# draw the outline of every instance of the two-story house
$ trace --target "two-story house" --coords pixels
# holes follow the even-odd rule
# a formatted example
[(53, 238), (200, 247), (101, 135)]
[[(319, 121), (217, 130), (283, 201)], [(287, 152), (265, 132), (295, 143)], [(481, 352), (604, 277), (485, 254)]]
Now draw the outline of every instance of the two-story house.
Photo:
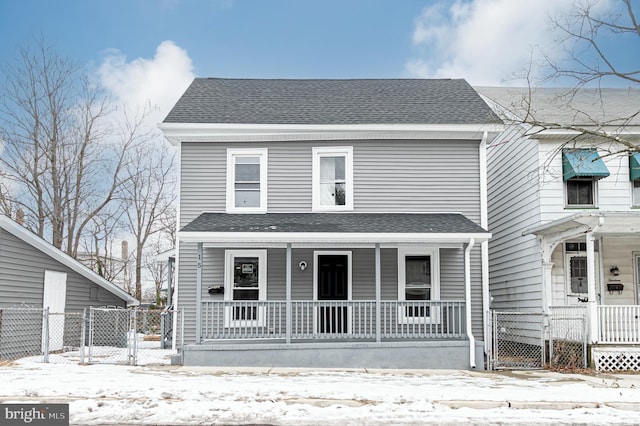
[(180, 149), (179, 224), (174, 304), (184, 312), (182, 359), (183, 364), (220, 365), (426, 368), (483, 368), (485, 344), (484, 313), (488, 308), (488, 247), (485, 149), (502, 127), (502, 122), (465, 80), (264, 80), (197, 78), (192, 83), (160, 126), (166, 138)]
[[(640, 368), (640, 354), (630, 346), (640, 344), (640, 177), (640, 154), (633, 151), (616, 154), (629, 148), (628, 144), (615, 142), (615, 137), (637, 146), (640, 141), (640, 89), (613, 89), (581, 90), (575, 93), (560, 89), (477, 88), (495, 109), (502, 112), (511, 124), (488, 148), (489, 228), (493, 236), (490, 245), (490, 290), (493, 310), (539, 311), (552, 316), (586, 314), (589, 343), (598, 350), (593, 352), (593, 362), (609, 364), (609, 369)], [(596, 136), (605, 132), (610, 135), (606, 138)]]

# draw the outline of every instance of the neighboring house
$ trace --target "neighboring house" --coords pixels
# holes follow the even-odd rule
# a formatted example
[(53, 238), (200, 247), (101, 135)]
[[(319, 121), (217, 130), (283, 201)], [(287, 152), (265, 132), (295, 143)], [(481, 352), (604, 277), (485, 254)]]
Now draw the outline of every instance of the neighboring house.
[(485, 148), (503, 124), (465, 80), (257, 80), (196, 78), (160, 126), (166, 138), (180, 149), (180, 189), (175, 306), (184, 312), (182, 360), (185, 364), (344, 367), (452, 368), (483, 367), (485, 342), (484, 312), (488, 309), (487, 232)]
[[(568, 311), (566, 307), (577, 306), (588, 312), (588, 331), (591, 344), (640, 345), (639, 296), (640, 280), (640, 154), (610, 155), (625, 146), (593, 137), (576, 138), (577, 132), (560, 128), (570, 126), (587, 131), (606, 131), (613, 135), (620, 133), (628, 140), (640, 142), (640, 119), (637, 115), (640, 104), (640, 89), (613, 89), (581, 90), (571, 98), (562, 95), (563, 89), (535, 89), (530, 98), (528, 89), (478, 87), (479, 91), (497, 111), (505, 114), (513, 123), (488, 147), (489, 229), (492, 233), (489, 255), (491, 307), (497, 310), (537, 311), (556, 316)], [(538, 121), (549, 123), (551, 128), (541, 131), (519, 122), (528, 113)], [(634, 362), (640, 367), (640, 354), (636, 353)]]
[(134, 306), (138, 304), (137, 300), (74, 259), (53, 246), (6, 216), (0, 214), (0, 308), (25, 307), (39, 308), (48, 307), (51, 312), (78, 312), (88, 307), (114, 306), (119, 307)]

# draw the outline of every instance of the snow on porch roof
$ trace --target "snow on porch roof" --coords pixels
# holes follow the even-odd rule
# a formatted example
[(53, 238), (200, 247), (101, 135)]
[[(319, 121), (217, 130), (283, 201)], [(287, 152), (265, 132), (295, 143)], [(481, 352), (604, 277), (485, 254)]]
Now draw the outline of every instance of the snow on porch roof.
[(479, 241), (489, 239), (491, 234), (478, 225), (461, 214), (455, 213), (282, 213), (248, 214), (203, 213), (180, 230), (181, 240), (196, 241), (201, 239), (212, 240), (228, 237), (239, 240), (292, 241), (317, 241), (335, 239), (344, 242), (351, 240), (374, 242), (378, 241), (436, 239), (463, 241), (473, 238)]

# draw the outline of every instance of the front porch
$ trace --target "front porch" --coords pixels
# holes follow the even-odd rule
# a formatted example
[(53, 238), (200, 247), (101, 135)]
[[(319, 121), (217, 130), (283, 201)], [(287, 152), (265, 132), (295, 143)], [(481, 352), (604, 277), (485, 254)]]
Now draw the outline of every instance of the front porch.
[(470, 353), (478, 366), (484, 364), (483, 341), (470, 342), (467, 336), (465, 301), (363, 301), (212, 301), (202, 302), (201, 344), (185, 345), (181, 353), (183, 365), (299, 367), (332, 368), (402, 368), (406, 369), (451, 368), (468, 369)]
[(183, 271), (187, 253), (193, 253), (192, 274), (186, 285), (194, 289), (193, 321), (186, 321), (186, 343), (182, 353), (184, 365), (294, 366), (388, 368), (473, 368), (484, 365), (483, 307), (488, 299), (482, 252), (490, 235), (460, 214), (288, 214), (238, 215), (205, 213), (180, 231)]

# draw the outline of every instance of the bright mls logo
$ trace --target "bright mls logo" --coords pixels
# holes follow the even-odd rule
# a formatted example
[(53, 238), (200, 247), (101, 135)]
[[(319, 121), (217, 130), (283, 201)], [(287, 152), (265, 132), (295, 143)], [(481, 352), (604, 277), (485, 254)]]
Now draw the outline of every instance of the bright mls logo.
[(26, 425), (69, 426), (69, 404), (1, 404), (0, 421), (0, 426), (9, 425)]

